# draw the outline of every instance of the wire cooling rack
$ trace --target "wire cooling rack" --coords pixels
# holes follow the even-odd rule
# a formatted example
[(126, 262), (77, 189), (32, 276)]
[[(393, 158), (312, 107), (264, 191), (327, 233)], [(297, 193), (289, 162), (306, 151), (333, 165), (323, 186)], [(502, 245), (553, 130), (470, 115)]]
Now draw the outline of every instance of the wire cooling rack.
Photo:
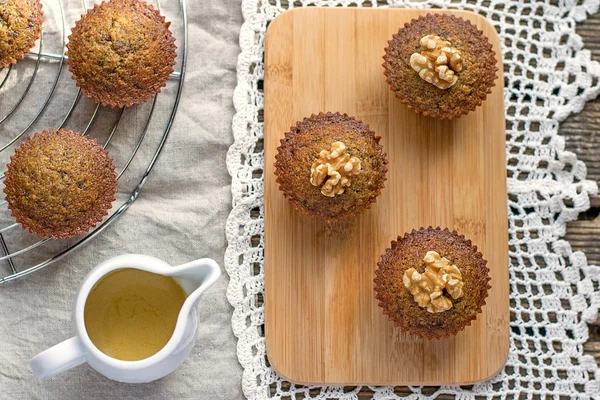
[[(20, 142), (30, 135), (43, 129), (60, 128), (70, 129), (95, 138), (108, 150), (117, 167), (119, 183), (119, 193), (109, 215), (92, 230), (85, 235), (66, 240), (42, 240), (26, 232), (10, 215), (6, 201), (0, 201), (0, 283), (11, 281), (48, 266), (91, 240), (126, 211), (137, 199), (166, 142), (179, 105), (186, 70), (188, 30), (185, 0), (161, 3), (157, 0), (153, 3), (171, 23), (171, 30), (177, 39), (178, 53), (177, 65), (166, 87), (151, 101), (134, 108), (116, 109), (101, 107), (81, 94), (66, 68), (65, 47), (69, 29), (92, 4), (86, 2), (73, 4), (67, 0), (44, 0), (43, 4), (44, 18), (43, 30), (37, 45), (25, 59), (0, 71), (0, 161), (5, 165)], [(3, 183), (4, 175), (0, 172), (0, 179)], [(0, 191), (4, 188), (0, 182)]]

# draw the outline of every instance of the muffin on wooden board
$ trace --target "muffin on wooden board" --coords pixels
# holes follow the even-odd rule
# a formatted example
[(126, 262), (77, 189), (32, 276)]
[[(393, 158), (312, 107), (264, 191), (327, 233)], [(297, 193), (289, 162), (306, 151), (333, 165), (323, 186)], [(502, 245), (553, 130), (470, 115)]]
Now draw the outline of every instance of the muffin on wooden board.
[(155, 96), (164, 87), (175, 64), (176, 54), (175, 40), (169, 29), (170, 23), (152, 6), (140, 0), (110, 0), (92, 8), (76, 23), (69, 38), (67, 55), (69, 68), (77, 85), (86, 95), (104, 106), (123, 107), (140, 104)]
[(36, 40), (40, 37), (40, 33), (42, 29), (43, 17), (42, 6), (40, 0), (2, 0), (0, 3), (0, 69), (5, 68), (23, 58), (34, 46)]
[(423, 338), (437, 339), (454, 335), (472, 323), (481, 312), (488, 294), (490, 277), (487, 262), (471, 241), (454, 231), (431, 227), (408, 233), (391, 243), (391, 247), (383, 254), (374, 279), (376, 295), (384, 314), (403, 331)]
[(487, 38), (470, 22), (454, 15), (436, 13), (421, 17), (408, 23), (395, 34), (385, 50), (384, 61), (384, 74), (391, 89), (402, 103), (420, 114), (441, 119), (453, 119), (471, 112), (484, 101), (494, 86), (498, 69), (496, 56)]
[(329, 222), (352, 219), (370, 206), (384, 187), (387, 160), (383, 148), (379, 143), (380, 139), (367, 125), (345, 114), (327, 112), (306, 118), (292, 127), (282, 140), (276, 156), (275, 172), (280, 189), (297, 209), (313, 217)]
[(28, 231), (41, 237), (54, 239), (71, 237), (84, 233), (101, 221), (111, 207), (117, 191), (117, 178), (114, 165), (106, 150), (93, 139), (85, 137), (78, 133), (61, 129), (40, 132), (29, 138), (18, 147), (7, 166), (4, 190), (11, 214)]

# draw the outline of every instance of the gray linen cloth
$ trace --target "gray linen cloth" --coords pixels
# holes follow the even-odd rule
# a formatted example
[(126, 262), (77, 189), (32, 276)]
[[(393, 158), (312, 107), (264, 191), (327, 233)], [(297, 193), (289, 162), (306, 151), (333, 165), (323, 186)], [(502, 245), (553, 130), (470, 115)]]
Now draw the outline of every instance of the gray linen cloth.
[[(242, 19), (239, 0), (188, 1), (189, 27), (188, 69), (180, 105), (170, 137), (139, 198), (123, 216), (83, 247), (51, 266), (18, 280), (0, 285), (0, 399), (241, 399), (241, 367), (237, 360), (236, 341), (231, 328), (231, 308), (225, 296), (228, 280), (225, 270), (218, 283), (206, 292), (200, 304), (200, 330), (196, 346), (186, 361), (172, 374), (154, 383), (130, 385), (107, 380), (85, 364), (48, 380), (37, 380), (30, 371), (29, 362), (34, 355), (72, 336), (71, 309), (77, 287), (88, 271), (103, 260), (125, 253), (140, 253), (155, 256), (175, 266), (204, 256), (213, 258), (222, 266), (226, 243), (224, 230), (231, 203), (230, 181), (225, 162), (226, 152), (232, 142), (231, 121), (234, 113), (232, 95), (236, 82), (236, 62), (239, 51), (238, 37)], [(151, 156), (168, 118), (177, 83), (170, 82), (157, 105), (149, 133), (130, 167), (119, 182), (120, 194), (115, 206), (122, 204), (137, 183)], [(138, 109), (127, 110), (109, 149), (119, 170), (132, 152), (125, 148), (142, 130), (149, 107), (149, 102)], [(47, 111), (31, 131), (58, 126), (72, 101), (76, 88), (68, 72), (64, 71)], [(101, 110), (89, 133), (101, 142), (107, 138), (117, 110)], [(94, 108), (90, 100), (82, 99), (67, 127), (82, 131)], [(162, 0), (161, 5), (178, 38), (182, 36), (178, 0)], [(29, 117), (20, 112), (0, 127), (2, 145), (18, 130), (25, 127)], [(0, 92), (0, 118), (6, 113), (18, 98), (4, 87)], [(44, 0), (45, 26), (52, 30), (52, 19), (56, 19), (58, 0)], [(66, 1), (67, 27), (83, 12), (80, 1)], [(52, 83), (51, 75), (44, 75), (42, 68), (33, 89), (45, 94)], [(44, 38), (44, 51), (60, 51), (60, 38), (50, 32)], [(25, 71), (36, 63), (32, 59), (23, 61), (10, 77), (23, 81), (16, 71)], [(43, 101), (43, 95), (29, 96), (19, 110), (35, 108), (35, 102)], [(59, 247), (55, 242), (42, 247), (46, 258)], [(0, 278), (9, 272), (5, 263), (0, 262)], [(2, 226), (10, 224), (10, 215), (3, 215)], [(19, 260), (20, 269), (30, 261), (26, 256)], [(19, 233), (26, 238), (12, 239), (33, 242), (35, 238)], [(13, 251), (23, 244), (8, 242)], [(2, 155), (3, 166), (10, 154)], [(22, 93), (22, 88), (12, 93)]]

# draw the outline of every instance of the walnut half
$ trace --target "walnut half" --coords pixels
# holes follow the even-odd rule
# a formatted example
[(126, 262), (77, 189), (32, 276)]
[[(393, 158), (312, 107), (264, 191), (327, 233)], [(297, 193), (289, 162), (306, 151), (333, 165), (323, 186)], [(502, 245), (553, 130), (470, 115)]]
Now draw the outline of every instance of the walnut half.
[(458, 78), (455, 73), (461, 72), (463, 68), (463, 60), (460, 53), (456, 48), (452, 47), (451, 43), (442, 39), (438, 35), (429, 34), (420, 39), (421, 50), (420, 53), (413, 53), (410, 58), (410, 65), (419, 75), (425, 81), (432, 84), (441, 89), (447, 89), (456, 84)]
[(408, 289), (419, 306), (426, 308), (428, 312), (433, 313), (442, 312), (451, 309), (453, 304), (451, 299), (457, 299), (463, 296), (463, 282), (460, 270), (447, 259), (442, 257), (436, 251), (428, 251), (423, 259), (426, 265), (426, 271), (421, 275), (415, 268), (411, 268), (406, 271), (403, 276), (403, 280), (404, 286)]
[(323, 185), (321, 189), (321, 193), (326, 196), (331, 197), (344, 193), (345, 189), (350, 186), (350, 178), (360, 173), (362, 168), (360, 159), (356, 157), (351, 157), (346, 152), (346, 146), (342, 141), (332, 143), (330, 151), (323, 149), (319, 154), (319, 158), (314, 161), (311, 167), (311, 174), (310, 181), (313, 186), (318, 186)]

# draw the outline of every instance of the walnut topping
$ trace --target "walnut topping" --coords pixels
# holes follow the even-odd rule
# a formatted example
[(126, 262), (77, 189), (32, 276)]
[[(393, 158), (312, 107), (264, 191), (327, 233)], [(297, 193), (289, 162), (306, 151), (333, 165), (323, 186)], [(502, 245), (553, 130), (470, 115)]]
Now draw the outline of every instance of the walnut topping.
[(463, 296), (463, 282), (460, 270), (447, 259), (442, 257), (436, 251), (428, 251), (423, 259), (426, 265), (425, 273), (421, 274), (414, 268), (407, 269), (403, 276), (403, 281), (404, 285), (410, 292), (420, 307), (427, 308), (428, 313), (436, 313), (446, 311), (452, 307), (452, 299), (457, 299)]
[(410, 58), (410, 65), (419, 75), (425, 81), (432, 84), (441, 89), (447, 89), (454, 85), (458, 79), (456, 73), (461, 72), (463, 68), (463, 60), (459, 51), (450, 44), (450, 42), (443, 40), (437, 35), (430, 34), (421, 38), (420, 42), (421, 48), (421, 53), (413, 53)]
[(321, 189), (321, 193), (326, 196), (331, 197), (344, 193), (345, 189), (350, 186), (350, 177), (357, 175), (361, 172), (361, 161), (356, 157), (350, 157), (346, 152), (346, 145), (342, 142), (333, 142), (330, 150), (322, 150), (319, 154), (319, 158), (314, 161), (311, 167), (311, 176), (310, 181), (312, 185), (317, 186), (323, 185)]

